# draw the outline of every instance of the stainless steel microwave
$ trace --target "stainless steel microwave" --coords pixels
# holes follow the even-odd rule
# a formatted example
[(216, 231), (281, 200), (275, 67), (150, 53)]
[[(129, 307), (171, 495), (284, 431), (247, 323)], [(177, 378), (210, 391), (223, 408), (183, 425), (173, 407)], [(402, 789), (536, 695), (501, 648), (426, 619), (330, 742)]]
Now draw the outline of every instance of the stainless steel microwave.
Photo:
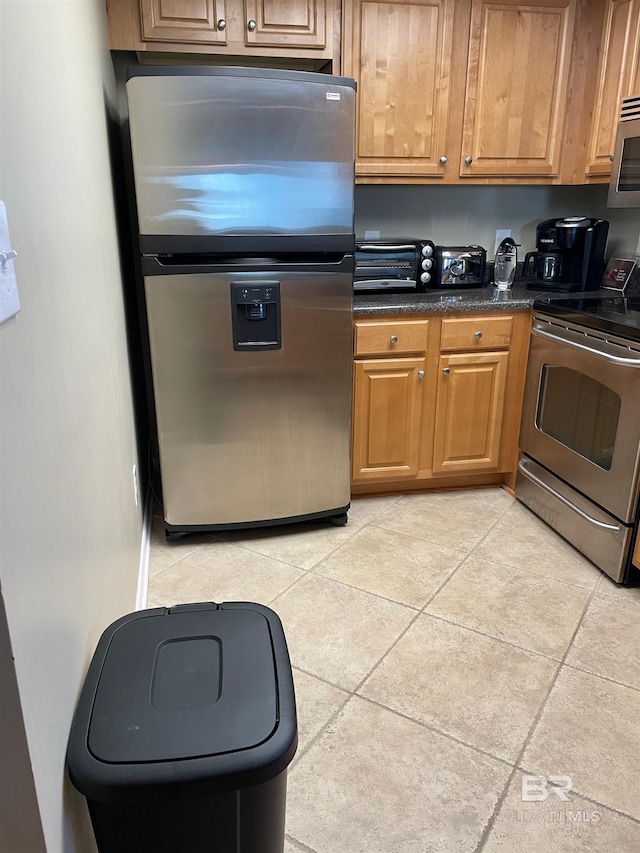
[(640, 94), (629, 98), (623, 99), (621, 113), (617, 133), (608, 198), (608, 207), (640, 208)]

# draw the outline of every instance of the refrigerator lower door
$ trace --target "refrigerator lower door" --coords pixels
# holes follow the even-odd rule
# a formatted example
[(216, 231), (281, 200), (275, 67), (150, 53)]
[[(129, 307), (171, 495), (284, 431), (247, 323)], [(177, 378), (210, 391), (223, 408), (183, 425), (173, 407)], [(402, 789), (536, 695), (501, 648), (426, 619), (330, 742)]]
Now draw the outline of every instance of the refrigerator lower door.
[(148, 275), (150, 262), (145, 263), (145, 283), (165, 522), (168, 530), (226, 527), (344, 513), (350, 498), (350, 423), (352, 368), (352, 256), (334, 264), (263, 267), (256, 265), (202, 271), (158, 268), (158, 274)]

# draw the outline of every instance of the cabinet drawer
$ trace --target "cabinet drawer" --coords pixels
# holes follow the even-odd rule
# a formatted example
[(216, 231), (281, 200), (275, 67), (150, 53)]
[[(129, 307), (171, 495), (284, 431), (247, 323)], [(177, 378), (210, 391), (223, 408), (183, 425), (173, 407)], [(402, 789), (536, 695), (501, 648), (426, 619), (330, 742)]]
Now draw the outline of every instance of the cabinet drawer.
[(427, 344), (427, 338), (428, 320), (418, 321), (356, 321), (355, 326), (355, 355), (372, 355), (376, 354), (389, 355), (401, 353), (425, 352)]
[(490, 317), (458, 318), (446, 319), (442, 320), (441, 345), (441, 351), (458, 350), (475, 350), (508, 348), (510, 344), (512, 331), (512, 314), (502, 317)]

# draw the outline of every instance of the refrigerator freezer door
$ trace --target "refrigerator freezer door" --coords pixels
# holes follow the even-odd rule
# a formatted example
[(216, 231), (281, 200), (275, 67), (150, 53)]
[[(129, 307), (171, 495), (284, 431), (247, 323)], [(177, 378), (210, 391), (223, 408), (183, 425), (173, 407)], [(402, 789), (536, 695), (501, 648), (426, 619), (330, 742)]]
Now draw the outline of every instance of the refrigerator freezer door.
[[(165, 69), (157, 73), (131, 77), (126, 83), (141, 247), (144, 252), (219, 251), (214, 238), (225, 239), (220, 251), (233, 250), (229, 238), (245, 237), (242, 248), (247, 249), (247, 237), (340, 237), (350, 239), (347, 247), (324, 245), (323, 251), (353, 251), (353, 213), (355, 89), (341, 78), (297, 72), (273, 72), (232, 69)], [(197, 237), (209, 239), (206, 247), (192, 243)], [(184, 238), (171, 246), (163, 237)]]
[[(350, 497), (350, 420), (352, 364), (352, 256), (339, 263), (294, 268), (249, 266), (206, 272), (163, 271), (149, 276), (150, 259), (146, 263), (145, 281), (165, 520), (169, 527), (220, 526), (294, 518), (346, 508)], [(241, 304), (242, 290), (258, 295), (251, 304)], [(256, 346), (233, 347), (237, 338)]]

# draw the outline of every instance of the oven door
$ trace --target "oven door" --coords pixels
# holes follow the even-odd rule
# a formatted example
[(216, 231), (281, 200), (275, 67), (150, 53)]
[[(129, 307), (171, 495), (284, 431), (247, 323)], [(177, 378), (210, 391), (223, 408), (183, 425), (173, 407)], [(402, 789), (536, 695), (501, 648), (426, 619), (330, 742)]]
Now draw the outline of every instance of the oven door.
[(631, 522), (636, 508), (640, 438), (640, 347), (634, 348), (626, 341), (572, 324), (536, 315), (533, 324), (520, 441), (522, 451), (623, 522)]

